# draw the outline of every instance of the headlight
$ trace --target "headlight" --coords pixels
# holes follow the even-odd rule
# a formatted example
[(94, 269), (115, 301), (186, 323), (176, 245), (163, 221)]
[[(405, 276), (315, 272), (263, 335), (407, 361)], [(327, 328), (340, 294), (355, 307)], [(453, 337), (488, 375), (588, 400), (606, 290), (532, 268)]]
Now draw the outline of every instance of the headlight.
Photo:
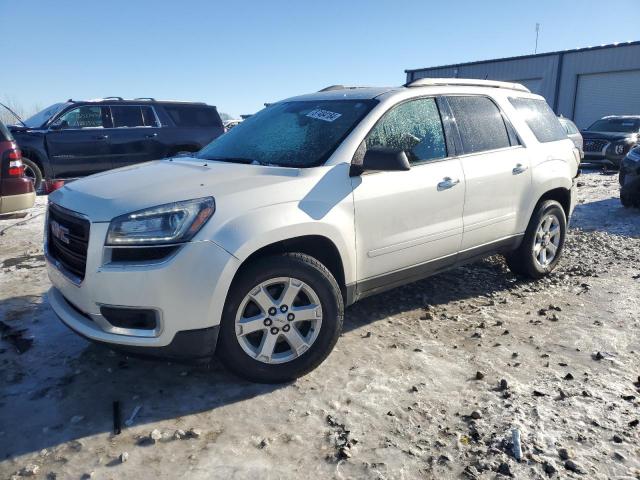
[(626, 145), (624, 144), (618, 144), (614, 146), (614, 151), (616, 155), (621, 155), (624, 153)]
[(194, 236), (215, 212), (215, 200), (211, 197), (178, 202), (145, 209), (118, 217), (111, 221), (107, 235), (106, 246), (172, 244), (189, 241)]

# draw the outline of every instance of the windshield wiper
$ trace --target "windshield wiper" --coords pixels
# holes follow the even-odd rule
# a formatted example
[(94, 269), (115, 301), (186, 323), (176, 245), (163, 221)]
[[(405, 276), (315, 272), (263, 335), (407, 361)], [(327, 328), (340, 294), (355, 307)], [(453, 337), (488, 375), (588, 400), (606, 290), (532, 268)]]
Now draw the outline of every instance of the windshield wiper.
[(248, 158), (238, 157), (204, 157), (201, 159), (234, 163), (247, 164), (252, 164), (256, 163), (262, 165), (262, 163), (256, 160)]

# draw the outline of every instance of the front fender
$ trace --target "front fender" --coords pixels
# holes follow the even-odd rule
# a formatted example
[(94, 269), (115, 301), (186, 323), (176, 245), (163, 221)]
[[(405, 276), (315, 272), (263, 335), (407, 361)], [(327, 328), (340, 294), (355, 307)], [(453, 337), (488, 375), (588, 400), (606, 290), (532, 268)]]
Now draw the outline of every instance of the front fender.
[(42, 166), (44, 178), (53, 178), (54, 174), (45, 146), (45, 134), (42, 132), (28, 132), (24, 133), (14, 133), (15, 139), (24, 156), (38, 162)]
[(336, 205), (319, 220), (314, 219), (315, 205), (307, 205), (303, 202), (291, 202), (272, 205), (249, 211), (229, 221), (216, 232), (213, 240), (242, 262), (259, 249), (278, 242), (308, 235), (322, 236), (331, 241), (340, 253), (347, 285), (356, 281), (355, 264), (355, 245), (352, 198), (350, 195)]

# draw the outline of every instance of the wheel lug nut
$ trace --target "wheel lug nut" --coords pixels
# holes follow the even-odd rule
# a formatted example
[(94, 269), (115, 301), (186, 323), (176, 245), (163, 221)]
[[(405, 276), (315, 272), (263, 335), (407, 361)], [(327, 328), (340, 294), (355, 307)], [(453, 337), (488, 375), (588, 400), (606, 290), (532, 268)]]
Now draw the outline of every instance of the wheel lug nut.
[(283, 313), (287, 312), (288, 308), (287, 305), (283, 305), (280, 307), (280, 311)]
[(274, 307), (270, 307), (268, 311), (269, 315), (274, 316), (272, 315), (276, 315), (277, 311), (278, 310)]
[(296, 316), (292, 313), (289, 313), (287, 316), (287, 320), (289, 321), (293, 321), (295, 317)]
[(290, 329), (290, 325), (286, 324), (282, 327), (282, 329), (284, 332), (288, 332)]
[(279, 330), (277, 327), (272, 327), (270, 330), (271, 334), (275, 335), (276, 334), (280, 331)]
[(272, 320), (270, 318), (266, 318), (263, 323), (264, 323), (264, 325), (268, 327), (272, 325)]

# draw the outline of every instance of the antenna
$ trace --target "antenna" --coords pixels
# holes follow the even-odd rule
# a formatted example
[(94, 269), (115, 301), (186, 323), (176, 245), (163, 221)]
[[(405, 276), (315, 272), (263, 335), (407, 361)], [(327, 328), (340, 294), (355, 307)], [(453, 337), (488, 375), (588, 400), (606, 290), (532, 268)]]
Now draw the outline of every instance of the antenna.
[(536, 35), (535, 47), (534, 54), (537, 54), (538, 44), (539, 33), (540, 27), (540, 23), (536, 23), (535, 29)]

